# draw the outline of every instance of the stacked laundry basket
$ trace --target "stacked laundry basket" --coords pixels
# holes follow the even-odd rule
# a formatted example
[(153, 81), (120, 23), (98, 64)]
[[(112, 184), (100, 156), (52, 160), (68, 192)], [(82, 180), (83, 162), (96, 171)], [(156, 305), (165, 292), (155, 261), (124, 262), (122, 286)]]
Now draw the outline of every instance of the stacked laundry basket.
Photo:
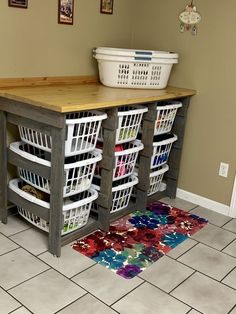
[(161, 51), (141, 50), (124, 49), (103, 47), (94, 48), (94, 56), (98, 62), (99, 74), (101, 83), (107, 86), (113, 87), (128, 88), (162, 89), (166, 87), (167, 85), (173, 64), (178, 63), (178, 55), (177, 53)]
[[(109, 209), (110, 214), (111, 213), (117, 212), (127, 207), (129, 203), (133, 188), (138, 182), (137, 176), (133, 174), (137, 158), (139, 153), (144, 147), (140, 140), (137, 140), (137, 138), (143, 115), (149, 109), (140, 105), (128, 106), (118, 107), (118, 125), (116, 130), (114, 151), (113, 154), (114, 166), (112, 170), (113, 174), (112, 177), (112, 186), (111, 190), (112, 196), (112, 203)], [(94, 179), (93, 185), (96, 190), (100, 191), (101, 177), (101, 168), (98, 167)], [(100, 141), (97, 146), (100, 153), (102, 153), (103, 143), (103, 130), (102, 128), (99, 139)], [(99, 207), (95, 204), (93, 207), (93, 211), (97, 212)]]
[[(107, 114), (99, 111), (88, 111), (67, 114), (66, 117), (67, 138), (65, 142), (64, 182), (63, 194), (64, 200), (63, 210), (62, 214), (63, 218), (63, 224), (62, 235), (66, 234), (86, 225), (88, 220), (92, 203), (98, 196), (97, 191), (91, 187), (92, 180), (97, 162), (101, 160), (102, 156), (95, 148), (102, 121), (107, 118)], [(45, 134), (23, 126), (18, 125), (21, 141), (10, 144), (10, 149), (23, 158), (27, 164), (27, 160), (33, 161), (46, 167), (51, 168), (51, 147), (52, 149), (51, 137)], [(50, 208), (50, 180), (22, 167), (18, 167), (19, 178), (9, 181), (9, 187), (19, 195), (32, 203), (40, 205), (46, 208)], [(31, 223), (41, 229), (48, 232), (49, 228), (48, 222), (37, 216), (24, 208), (18, 206), (18, 213)]]

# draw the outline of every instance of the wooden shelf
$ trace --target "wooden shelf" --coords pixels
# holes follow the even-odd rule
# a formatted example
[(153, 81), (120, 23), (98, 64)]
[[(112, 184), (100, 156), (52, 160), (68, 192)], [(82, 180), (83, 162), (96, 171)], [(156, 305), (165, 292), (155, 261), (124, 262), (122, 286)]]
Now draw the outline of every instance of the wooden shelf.
[(182, 88), (170, 87), (161, 90), (153, 89), (127, 89), (106, 87), (98, 83), (93, 83), (89, 84), (73, 84), (61, 85), (39, 86), (18, 87), (5, 89), (0, 89), (0, 97), (3, 97), (12, 100), (25, 103), (33, 107), (45, 109), (61, 113), (65, 113), (79, 111), (84, 111), (94, 109), (104, 109), (106, 108), (132, 104), (138, 104), (184, 97), (195, 95), (197, 91)]

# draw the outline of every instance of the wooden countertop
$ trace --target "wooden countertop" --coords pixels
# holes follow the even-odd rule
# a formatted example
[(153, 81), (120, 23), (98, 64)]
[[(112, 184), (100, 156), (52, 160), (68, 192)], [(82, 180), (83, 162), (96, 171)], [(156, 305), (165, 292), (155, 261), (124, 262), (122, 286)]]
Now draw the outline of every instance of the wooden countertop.
[(58, 84), (46, 86), (29, 86), (8, 88), (0, 89), (0, 96), (32, 105), (33, 107), (37, 107), (57, 112), (64, 113), (78, 111), (83, 111), (92, 109), (107, 108), (119, 105), (151, 102), (195, 95), (197, 91), (183, 88), (169, 87), (161, 90), (153, 89), (129, 89), (105, 87), (99, 83), (87, 83), (85, 84), (68, 84), (62, 85)]

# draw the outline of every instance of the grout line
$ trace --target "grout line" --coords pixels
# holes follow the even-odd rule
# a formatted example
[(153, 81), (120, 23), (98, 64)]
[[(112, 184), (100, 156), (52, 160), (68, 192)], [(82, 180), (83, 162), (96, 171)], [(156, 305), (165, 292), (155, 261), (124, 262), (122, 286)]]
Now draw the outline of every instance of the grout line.
[[(226, 253), (221, 251), (222, 249), (223, 251), (225, 247), (221, 249), (218, 249), (210, 245), (199, 240), (194, 239), (196, 238), (190, 238), (192, 239), (199, 242), (200, 243), (206, 245), (208, 247), (218, 251), (219, 252), (221, 252), (232, 257), (232, 256)], [(232, 242), (229, 243), (231, 243), (236, 240), (236, 237), (233, 241), (232, 239)], [(228, 246), (228, 245), (229, 244), (225, 245)]]
[(176, 261), (186, 253), (188, 252), (200, 243), (201, 242), (199, 242), (195, 240), (190, 237), (190, 239), (194, 240), (195, 241), (197, 242), (191, 247), (185, 251), (177, 257), (175, 258), (168, 255), (165, 255), (169, 257), (170, 257), (175, 260), (176, 260)]
[(23, 232), (28, 231), (26, 230), (34, 229), (31, 227), (29, 227), (23, 230), (21, 230), (8, 236), (7, 236), (10, 240), (11, 238), (11, 237)]
[(56, 314), (60, 312), (61, 310), (65, 309), (73, 304), (82, 298), (88, 295), (89, 293), (88, 292), (86, 293), (77, 299), (66, 305), (58, 310), (59, 311), (54, 312), (54, 314)]
[(13, 252), (20, 248), (19, 246), (14, 249), (12, 249), (4, 253), (0, 254), (0, 257), (12, 252)]
[(86, 271), (95, 266), (96, 265), (98, 264), (95, 262), (94, 263), (94, 264), (89, 266), (86, 268), (77, 273), (71, 277), (69, 279), (73, 281), (72, 279), (78, 275), (79, 275), (85, 271)]
[[(234, 242), (235, 242), (236, 238), (234, 239), (230, 242), (223, 248), (220, 250), (221, 252), (224, 250)], [(223, 252), (223, 253), (224, 253), (225, 252)], [(227, 254), (227, 253), (226, 252), (226, 254)], [(228, 253), (228, 255), (229, 255), (229, 254)]]
[[(209, 278), (210, 279), (211, 279), (217, 282), (218, 283), (219, 283), (232, 289), (232, 290), (236, 290), (236, 289), (230, 286), (229, 286), (222, 282), (212, 277), (207, 274), (204, 273), (199, 270), (197, 270), (190, 266), (186, 264), (185, 264), (181, 261), (177, 260), (177, 261), (183, 265), (188, 267), (196, 272), (197, 272)], [(172, 259), (176, 261), (175, 259), (172, 258)]]
[(140, 277), (138, 278), (142, 280), (142, 282), (140, 284), (125, 294), (110, 305), (110, 306), (113, 310), (112, 306), (118, 302), (129, 294), (134, 291), (141, 286), (147, 281), (140, 278)]
[[(11, 314), (20, 309), (23, 307), (23, 308), (27, 309), (30, 313), (35, 314), (33, 312), (29, 310), (26, 306), (22, 304), (21, 306), (17, 308), (12, 311), (7, 313), (7, 314)], [(21, 304), (18, 300), (16, 299), (18, 302), (19, 303)]]
[[(226, 225), (233, 220), (235, 219), (230, 217), (228, 218), (232, 218), (220, 227), (222, 228)], [(227, 230), (226, 228), (225, 230)]]
[(195, 206), (188, 211), (189, 212), (190, 212), (198, 207), (200, 207), (200, 205), (197, 205)]
[[(148, 281), (145, 282), (147, 283), (159, 290), (167, 295), (172, 298), (178, 301), (178, 302), (182, 302), (181, 303), (186, 305), (186, 306), (190, 307), (191, 310), (192, 306), (184, 302), (173, 295), (170, 294), (165, 291), (159, 287), (156, 286), (152, 283)], [(195, 271), (187, 278), (189, 278), (195, 273), (197, 272)], [(185, 280), (182, 282), (183, 283)]]
[(233, 310), (236, 309), (236, 305), (234, 306), (233, 307), (228, 313), (228, 314), (232, 313)]
[(228, 272), (227, 275), (226, 275), (219, 281), (221, 282), (231, 273), (236, 269), (236, 266)]
[(31, 280), (32, 279), (36, 278), (36, 277), (41, 275), (46, 272), (50, 270), (51, 269), (47, 269), (43, 271), (23, 281), (19, 283), (14, 286), (11, 287), (6, 290), (9, 294), (11, 291), (9, 291), (21, 285), (22, 284), (23, 284)]

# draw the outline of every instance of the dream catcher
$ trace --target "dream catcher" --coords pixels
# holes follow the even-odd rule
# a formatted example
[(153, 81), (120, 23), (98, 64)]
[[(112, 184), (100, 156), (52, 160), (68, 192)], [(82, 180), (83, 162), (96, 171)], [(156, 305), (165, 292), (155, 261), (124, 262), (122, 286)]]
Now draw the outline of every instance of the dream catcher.
[(200, 21), (201, 20), (201, 16), (199, 12), (197, 12), (197, 8), (196, 7), (193, 3), (193, 0), (192, 0), (190, 4), (185, 7), (184, 11), (183, 11), (179, 14), (180, 26), (180, 32), (182, 32), (182, 34), (185, 30), (187, 31), (191, 31), (192, 35), (197, 35), (197, 25)]

